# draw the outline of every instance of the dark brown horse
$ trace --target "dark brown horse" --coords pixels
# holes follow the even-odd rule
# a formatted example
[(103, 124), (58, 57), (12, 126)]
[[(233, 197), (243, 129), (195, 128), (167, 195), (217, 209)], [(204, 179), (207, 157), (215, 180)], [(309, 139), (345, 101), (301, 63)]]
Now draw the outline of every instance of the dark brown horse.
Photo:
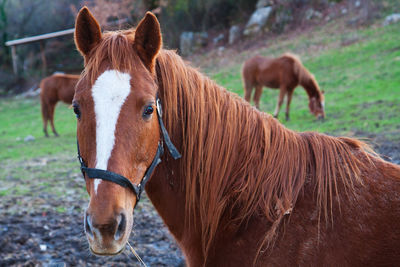
[(75, 86), (79, 79), (79, 75), (58, 74), (54, 74), (50, 76), (43, 79), (40, 84), (41, 92), (40, 91), (41, 107), (43, 123), (43, 130), (47, 138), (48, 136), (47, 125), (49, 120), (51, 125), (52, 130), (55, 136), (59, 136), (55, 129), (54, 122), (54, 112), (56, 104), (60, 101), (62, 101), (67, 104), (72, 104), (72, 100), (75, 92)]
[(324, 98), (323, 91), (320, 91), (318, 84), (314, 77), (302, 64), (298, 57), (289, 53), (287, 53), (278, 58), (269, 58), (258, 56), (251, 58), (244, 63), (242, 70), (242, 75), (245, 92), (245, 98), (249, 103), (253, 89), (255, 86), (254, 101), (255, 105), (259, 110), (259, 104), (263, 86), (280, 90), (276, 108), (274, 112), (274, 117), (277, 118), (285, 96), (287, 96), (286, 113), (286, 120), (289, 120), (289, 111), (293, 93), (296, 87), (300, 84), (306, 91), (309, 98), (309, 106), (310, 112), (318, 118), (325, 118), (324, 105)]
[[(75, 41), (85, 60), (85, 70), (76, 88), (73, 105), (78, 118), (77, 135), (84, 167), (106, 170), (124, 176), (137, 187), (158, 154), (160, 146), (167, 143), (159, 116), (158, 97), (161, 101), (166, 130), (183, 157), (175, 159), (167, 151), (160, 157), (162, 161), (146, 185), (147, 194), (182, 249), (189, 266), (396, 266), (400, 261), (400, 167), (383, 160), (373, 154), (366, 145), (354, 139), (332, 137), (312, 132), (298, 133), (287, 129), (270, 115), (257, 111), (242, 99), (221, 87), (184, 62), (175, 52), (162, 49), (160, 26), (155, 16), (148, 12), (135, 30), (102, 33), (98, 24), (86, 7), (77, 15)], [(132, 228), (134, 210), (137, 200), (133, 191), (116, 183), (99, 179), (86, 173), (86, 187), (91, 199), (85, 214), (85, 230), (92, 253), (103, 255), (115, 255), (123, 250)]]

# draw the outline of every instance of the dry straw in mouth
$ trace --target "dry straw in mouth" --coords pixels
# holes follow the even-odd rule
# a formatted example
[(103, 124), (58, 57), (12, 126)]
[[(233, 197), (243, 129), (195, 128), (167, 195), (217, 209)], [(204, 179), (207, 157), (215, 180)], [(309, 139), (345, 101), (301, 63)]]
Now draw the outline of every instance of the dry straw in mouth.
[(128, 241), (127, 243), (129, 246), (132, 252), (139, 262), (145, 267), (147, 267), (147, 266), (141, 258), (130, 244)]

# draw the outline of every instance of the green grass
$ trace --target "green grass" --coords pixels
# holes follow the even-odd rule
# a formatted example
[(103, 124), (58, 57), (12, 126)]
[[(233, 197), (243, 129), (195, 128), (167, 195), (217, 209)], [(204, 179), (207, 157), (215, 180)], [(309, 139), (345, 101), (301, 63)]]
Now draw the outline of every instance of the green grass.
[[(255, 51), (265, 55), (271, 54), (276, 55), (291, 49), (300, 53), (304, 64), (316, 77), (321, 87), (326, 93), (326, 111), (327, 119), (323, 122), (317, 122), (308, 110), (308, 99), (304, 90), (299, 86), (295, 91), (291, 106), (291, 119), (288, 123), (284, 119), (284, 104), (278, 118), (289, 128), (300, 131), (307, 131), (312, 130), (335, 134), (348, 134), (354, 132), (381, 133), (390, 133), (400, 130), (400, 62), (400, 23), (386, 27), (373, 27), (362, 30), (355, 30), (337, 33), (329, 25), (316, 31), (314, 36), (308, 32), (300, 35), (293, 40), (283, 40), (279, 39), (273, 42), (271, 46)], [(42, 131), (42, 122), (40, 112), (40, 104), (38, 98), (30, 99), (0, 98), (0, 161), (9, 160), (26, 160), (39, 157), (47, 157), (62, 154), (75, 155), (76, 120), (72, 110), (64, 104), (60, 104), (56, 107), (55, 122), (60, 137), (45, 138)], [(240, 76), (241, 62), (246, 58), (247, 50), (232, 58), (233, 63), (221, 68), (216, 72), (205, 67), (204, 71), (211, 74), (212, 78), (228, 89), (243, 96), (242, 82)], [(264, 89), (261, 101), (261, 109), (266, 112), (272, 113), (275, 108), (278, 90)], [(356, 36), (358, 41), (348, 46), (339, 46), (329, 48), (328, 44), (339, 42), (349, 36)], [(309, 48), (315, 46), (328, 46), (327, 50), (322, 50), (315, 53), (309, 53)], [(35, 141), (25, 142), (24, 138), (29, 135), (34, 135)], [(240, 62), (235, 62), (235, 58), (241, 59)], [(299, 46), (308, 48), (303, 51)]]
[[(2, 166), (0, 170), (0, 197), (7, 197), (5, 201), (13, 197), (24, 196), (24, 198), (33, 198), (51, 195), (57, 198), (68, 197), (66, 190), (71, 190), (83, 198), (87, 195), (85, 191), (83, 180), (80, 173), (78, 161), (76, 157), (76, 119), (73, 111), (64, 104), (57, 105), (55, 113), (55, 126), (61, 137), (54, 137), (51, 132), (51, 138), (44, 137), (40, 108), (40, 100), (36, 98), (24, 99), (9, 98), (0, 100), (0, 161)], [(24, 138), (29, 135), (34, 136), (35, 140), (25, 142)], [(53, 207), (62, 212), (62, 208)]]
[[(297, 50), (303, 59), (303, 63), (315, 76), (321, 88), (325, 91), (327, 120), (318, 123), (308, 110), (308, 98), (303, 88), (298, 87), (295, 91), (291, 105), (291, 121), (285, 122), (284, 117), (285, 104), (282, 106), (279, 116), (280, 121), (289, 128), (300, 131), (316, 131), (340, 135), (364, 135), (368, 133), (396, 134), (400, 136), (400, 34), (400, 23), (391, 26), (374, 28), (334, 35), (325, 35), (325, 39), (319, 36), (305, 40), (306, 36), (300, 36), (290, 44), (286, 41), (281, 47), (275, 44), (270, 47), (258, 50), (261, 55), (278, 55), (285, 51)], [(218, 70), (204, 68), (220, 84), (243, 97), (243, 89), (240, 73), (241, 63), (237, 63)], [(316, 52), (314, 57), (308, 50), (296, 49), (296, 43), (304, 47), (304, 42), (321, 46), (337, 42), (348, 36), (356, 36), (356, 42), (347, 46), (336, 45), (336, 47)], [(261, 104), (261, 110), (270, 113), (274, 111), (279, 91), (265, 88), (262, 95)], [(242, 60), (246, 59), (247, 53), (243, 51), (242, 55), (238, 55)]]
[[(76, 141), (74, 141), (76, 133), (76, 123), (74, 113), (64, 104), (57, 105), (55, 113), (55, 126), (60, 135), (58, 138), (53, 137), (45, 138), (42, 129), (43, 129), (40, 108), (40, 102), (38, 98), (30, 99), (21, 99), (9, 98), (0, 100), (0, 123), (1, 127), (0, 134), (0, 161), (8, 159), (17, 159), (22, 160), (36, 157), (56, 155), (68, 151), (73, 151), (73, 147)], [(35, 136), (35, 141), (25, 142), (24, 138), (29, 135)], [(51, 135), (50, 124), (48, 130)]]

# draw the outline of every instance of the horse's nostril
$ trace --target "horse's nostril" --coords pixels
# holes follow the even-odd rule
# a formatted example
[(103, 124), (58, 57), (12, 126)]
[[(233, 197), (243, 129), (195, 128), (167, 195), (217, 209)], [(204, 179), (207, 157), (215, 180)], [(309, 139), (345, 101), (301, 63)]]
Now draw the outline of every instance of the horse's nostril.
[(85, 232), (89, 235), (93, 237), (92, 227), (91, 224), (90, 219), (90, 215), (86, 214), (85, 219)]
[(118, 226), (116, 232), (114, 236), (115, 240), (117, 240), (121, 238), (125, 231), (126, 225), (126, 217), (123, 212), (119, 215), (118, 222), (119, 220)]

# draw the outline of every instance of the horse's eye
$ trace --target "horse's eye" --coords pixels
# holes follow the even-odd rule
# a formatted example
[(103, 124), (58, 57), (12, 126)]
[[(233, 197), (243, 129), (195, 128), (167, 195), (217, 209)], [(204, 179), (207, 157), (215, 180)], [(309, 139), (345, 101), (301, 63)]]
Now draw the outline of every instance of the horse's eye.
[(75, 103), (73, 105), (74, 114), (75, 113), (77, 118), (79, 119), (81, 115), (80, 108), (79, 110), (79, 105)]
[(150, 106), (146, 106), (144, 110), (143, 117), (148, 118), (154, 111), (154, 109), (152, 105), (148, 105)]

